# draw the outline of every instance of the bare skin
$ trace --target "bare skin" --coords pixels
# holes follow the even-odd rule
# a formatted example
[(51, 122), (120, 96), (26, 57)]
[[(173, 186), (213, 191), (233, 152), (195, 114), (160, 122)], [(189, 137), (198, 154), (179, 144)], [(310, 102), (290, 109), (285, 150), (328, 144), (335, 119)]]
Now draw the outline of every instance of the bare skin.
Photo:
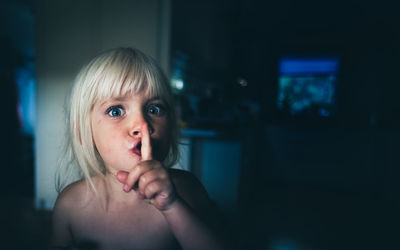
[[(92, 113), (92, 124), (93, 138), (97, 149), (102, 157), (108, 171), (105, 178), (94, 177), (93, 182), (100, 194), (96, 197), (84, 180), (70, 185), (60, 194), (55, 205), (53, 221), (53, 248), (73, 246), (79, 249), (175, 249), (180, 246), (184, 249), (220, 249), (221, 247), (211, 222), (214, 214), (211, 204), (203, 187), (191, 174), (177, 170), (167, 170), (160, 162), (167, 155), (168, 129), (168, 119), (167, 112), (162, 112), (162, 101), (158, 99), (150, 99), (140, 94), (136, 94), (96, 104)], [(98, 197), (105, 197), (104, 207)]]

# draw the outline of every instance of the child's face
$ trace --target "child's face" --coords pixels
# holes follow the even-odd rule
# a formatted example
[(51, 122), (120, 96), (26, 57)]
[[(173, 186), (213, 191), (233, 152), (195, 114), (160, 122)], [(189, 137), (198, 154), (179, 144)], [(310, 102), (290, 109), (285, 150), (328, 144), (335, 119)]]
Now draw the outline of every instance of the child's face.
[(159, 98), (150, 98), (141, 93), (121, 96), (100, 101), (94, 105), (91, 115), (91, 126), (95, 145), (109, 171), (114, 174), (121, 170), (128, 171), (138, 163), (141, 159), (141, 151), (142, 125), (147, 122), (150, 132), (153, 159), (160, 161), (164, 160), (168, 153), (169, 147), (169, 118), (167, 107), (163, 100)]

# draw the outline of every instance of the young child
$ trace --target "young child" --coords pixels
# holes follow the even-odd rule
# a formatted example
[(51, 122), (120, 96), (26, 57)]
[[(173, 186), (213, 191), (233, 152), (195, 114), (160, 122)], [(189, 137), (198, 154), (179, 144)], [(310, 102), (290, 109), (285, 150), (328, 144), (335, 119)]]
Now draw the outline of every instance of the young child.
[[(55, 204), (53, 219), (53, 231), (52, 248), (58, 249), (221, 249), (221, 244), (217, 235), (219, 229), (215, 228), (212, 206), (202, 185), (190, 173), (169, 168), (177, 159), (178, 131), (175, 116), (173, 97), (166, 78), (153, 60), (138, 50), (126, 48), (121, 48), (106, 52), (94, 58), (79, 74), (71, 93), (68, 113), (69, 133), (67, 150), (58, 175), (58, 185), (61, 192)], [(77, 171), (79, 180), (66, 186)]]

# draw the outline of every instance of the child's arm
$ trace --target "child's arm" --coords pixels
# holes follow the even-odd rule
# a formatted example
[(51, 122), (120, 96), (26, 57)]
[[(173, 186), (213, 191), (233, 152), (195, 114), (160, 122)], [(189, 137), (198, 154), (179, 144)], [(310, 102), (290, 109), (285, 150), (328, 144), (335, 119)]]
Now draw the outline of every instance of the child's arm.
[[(151, 204), (155, 206), (165, 217), (173, 233), (183, 249), (222, 249), (221, 242), (218, 240), (217, 231), (213, 231), (210, 223), (206, 223), (204, 219), (208, 214), (208, 212), (202, 211), (201, 215), (197, 212), (203, 209), (209, 210), (211, 206), (204, 190), (199, 182), (188, 179), (189, 174), (185, 175), (177, 175), (171, 176), (165, 168), (158, 161), (152, 160), (152, 156), (149, 131), (146, 127), (143, 131), (141, 154), (142, 152), (142, 161), (138, 164), (129, 172), (119, 171), (117, 175), (118, 180), (124, 184), (123, 188), (125, 192), (130, 192), (136, 183), (138, 186), (136, 190), (140, 199), (151, 199)], [(172, 182), (173, 177), (177, 187), (175, 188)]]
[(198, 180), (193, 175), (188, 172), (170, 169), (170, 174), (178, 194), (178, 199), (168, 210), (162, 211), (176, 237), (180, 236), (183, 240), (181, 244), (184, 249), (188, 248), (193, 249), (193, 241), (200, 242), (195, 245), (198, 249), (219, 249), (223, 248), (222, 240), (226, 230), (222, 227), (220, 218), (218, 218), (217, 214), (204, 188)]

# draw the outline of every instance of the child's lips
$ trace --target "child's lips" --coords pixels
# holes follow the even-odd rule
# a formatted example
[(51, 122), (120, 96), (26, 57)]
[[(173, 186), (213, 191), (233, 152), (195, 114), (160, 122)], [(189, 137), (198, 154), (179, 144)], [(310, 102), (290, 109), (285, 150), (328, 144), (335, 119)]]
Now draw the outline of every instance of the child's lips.
[(141, 140), (139, 140), (139, 142), (138, 140), (132, 150), (134, 154), (135, 154), (141, 157)]
[(133, 153), (139, 156), (141, 156), (141, 151), (136, 148), (134, 148), (133, 151)]

